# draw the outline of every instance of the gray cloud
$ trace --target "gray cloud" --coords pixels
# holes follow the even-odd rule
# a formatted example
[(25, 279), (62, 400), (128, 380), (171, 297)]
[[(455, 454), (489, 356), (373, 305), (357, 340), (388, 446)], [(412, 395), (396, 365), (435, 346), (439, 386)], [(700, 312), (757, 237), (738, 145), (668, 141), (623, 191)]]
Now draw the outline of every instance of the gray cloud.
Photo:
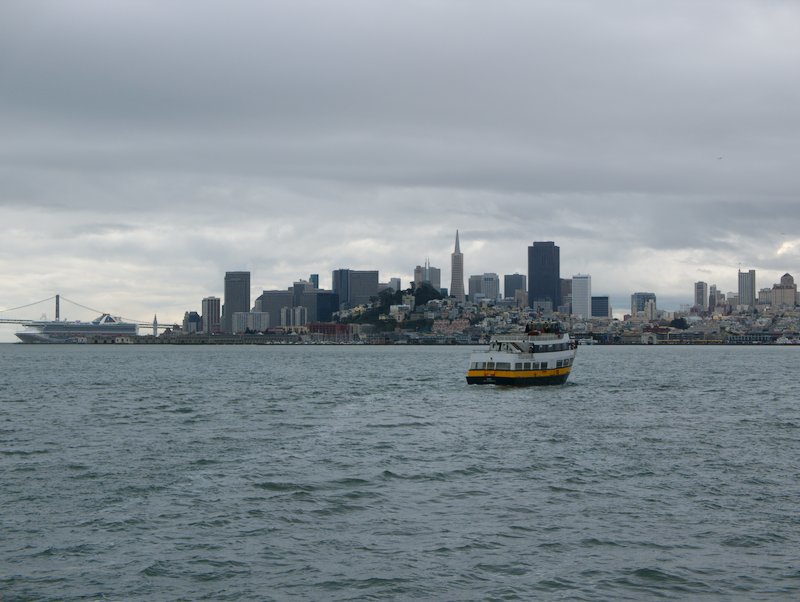
[(225, 269), (251, 268), (255, 287), (282, 287), (312, 271), (326, 279), (335, 267), (378, 267), (383, 277), (408, 276), (428, 256), (449, 281), (449, 257), (456, 228), (461, 229), (467, 273), (526, 271), (526, 247), (535, 239), (560, 243), (564, 273), (591, 272), (595, 289), (625, 298), (635, 289), (651, 288), (667, 297), (690, 299), (692, 280), (702, 278), (733, 289), (738, 264), (763, 270), (766, 279), (798, 268), (800, 164), (800, 80), (793, 75), (800, 56), (800, 5), (782, 1), (654, 2), (457, 2), (310, 1), (158, 2), (110, 3), (85, 0), (42, 3), (11, 0), (0, 5), (0, 214), (4, 234), (0, 261), (7, 297), (0, 307), (14, 306), (68, 287), (91, 299), (114, 282), (120, 293), (106, 292), (108, 303), (145, 315), (162, 307), (178, 316), (206, 294), (219, 294)]

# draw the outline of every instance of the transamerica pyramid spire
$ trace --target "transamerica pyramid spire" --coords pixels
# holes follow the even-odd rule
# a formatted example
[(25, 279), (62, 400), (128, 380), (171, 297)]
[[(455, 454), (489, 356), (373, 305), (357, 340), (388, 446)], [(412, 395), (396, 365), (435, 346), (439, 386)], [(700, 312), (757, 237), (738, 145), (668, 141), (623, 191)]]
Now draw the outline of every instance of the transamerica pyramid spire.
[(460, 250), (459, 237), (458, 229), (456, 235), (454, 252), (451, 255), (451, 280), (450, 295), (455, 298), (457, 302), (463, 303), (465, 300), (463, 262), (463, 255)]

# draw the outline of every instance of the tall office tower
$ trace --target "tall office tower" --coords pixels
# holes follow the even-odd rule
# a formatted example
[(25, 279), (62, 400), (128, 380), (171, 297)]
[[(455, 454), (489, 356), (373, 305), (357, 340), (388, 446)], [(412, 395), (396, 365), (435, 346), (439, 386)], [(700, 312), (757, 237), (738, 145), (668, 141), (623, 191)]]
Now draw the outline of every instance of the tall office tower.
[(542, 308), (545, 312), (548, 308), (553, 311), (557, 310), (561, 303), (560, 286), (560, 248), (551, 241), (545, 242), (535, 242), (528, 249), (528, 277), (529, 289), (528, 300), (530, 308)]
[(332, 276), (333, 286), (333, 292), (338, 294), (341, 306), (345, 308), (351, 308), (363, 304), (365, 305), (370, 303), (371, 298), (377, 296), (378, 290), (378, 270), (365, 271), (345, 269), (333, 270)]
[(484, 297), (483, 290), (483, 275), (471, 275), (468, 279), (468, 295), (469, 301), (474, 302)]
[(571, 315), (585, 320), (591, 317), (591, 276), (578, 274), (572, 277), (572, 308)]
[(591, 296), (591, 317), (596, 318), (611, 318), (612, 316), (609, 296)]
[(240, 312), (250, 312), (250, 272), (240, 271), (235, 272), (226, 272), (224, 286), (224, 314), (222, 318), (222, 332), (229, 334), (233, 333), (233, 314)]
[(656, 294), (649, 292), (637, 292), (631, 295), (631, 315), (635, 317), (639, 313), (644, 312), (648, 301), (652, 301), (654, 308), (656, 303)]
[(560, 304), (558, 310), (560, 313), (571, 314), (572, 302), (572, 278), (560, 278)]
[(694, 284), (694, 306), (700, 311), (707, 311), (709, 307), (709, 301), (708, 284), (705, 282), (699, 281)]
[(515, 298), (516, 290), (524, 290), (527, 294), (527, 280), (525, 275), (515, 273), (512, 275), (504, 275), (504, 285), (503, 294), (505, 298)]
[(438, 268), (430, 266), (430, 262), (427, 258), (424, 266), (416, 266), (414, 272), (414, 284), (416, 288), (424, 282), (426, 282), (432, 286), (437, 292), (441, 287), (441, 270)]
[(708, 311), (713, 312), (717, 305), (718, 298), (717, 285), (711, 285), (709, 290), (708, 301)]
[(458, 229), (456, 235), (454, 252), (451, 255), (451, 277), (450, 296), (454, 297), (457, 302), (463, 303), (465, 299), (464, 282), (463, 255), (460, 250)]
[(218, 333), (220, 328), (221, 302), (219, 298), (212, 296), (202, 299), (201, 303), (202, 325), (202, 332), (207, 334)]
[(749, 307), (754, 307), (756, 304), (756, 271), (752, 269), (747, 272), (738, 271), (738, 296), (740, 305), (745, 305)]
[(319, 289), (319, 274), (310, 274), (309, 280), (312, 285), (314, 289)]
[(482, 277), (482, 284), (481, 288), (484, 298), (495, 301), (500, 298), (500, 283), (499, 276), (495, 273), (484, 273)]

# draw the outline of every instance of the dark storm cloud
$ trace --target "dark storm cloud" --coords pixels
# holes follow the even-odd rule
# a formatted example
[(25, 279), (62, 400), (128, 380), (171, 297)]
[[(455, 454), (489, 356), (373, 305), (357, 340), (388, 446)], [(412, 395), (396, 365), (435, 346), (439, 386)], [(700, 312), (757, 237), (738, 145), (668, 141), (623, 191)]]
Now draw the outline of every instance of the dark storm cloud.
[[(388, 1), (198, 2), (8, 1), (0, 5), (0, 207), (8, 243), (25, 250), (23, 271), (47, 271), (55, 239), (66, 241), (76, 266), (99, 251), (119, 262), (160, 261), (183, 266), (169, 271), (177, 293), (218, 286), (223, 270), (244, 267), (260, 272), (253, 281), (281, 287), (307, 272), (377, 262), (383, 276), (406, 275), (428, 255), (447, 272), (455, 228), (461, 228), (468, 273), (525, 271), (526, 246), (535, 238), (560, 242), (565, 271), (588, 271), (607, 288), (628, 290), (657, 271), (670, 290), (690, 290), (692, 278), (745, 264), (773, 270), (797, 270), (800, 217), (795, 209), (800, 188), (800, 80), (793, 75), (800, 58), (800, 4), (779, 1), (657, 2)], [(5, 260), (3, 271), (12, 279), (20, 261)], [(201, 275), (194, 272), (193, 263), (209, 266)], [(157, 289), (143, 274), (141, 286)], [(38, 286), (23, 278), (20, 289)]]

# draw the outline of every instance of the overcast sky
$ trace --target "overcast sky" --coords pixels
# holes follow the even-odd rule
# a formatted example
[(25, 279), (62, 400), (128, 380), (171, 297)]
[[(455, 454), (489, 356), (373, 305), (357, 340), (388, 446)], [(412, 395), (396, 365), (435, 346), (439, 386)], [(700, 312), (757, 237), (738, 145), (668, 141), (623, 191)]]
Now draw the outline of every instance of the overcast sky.
[(466, 274), (527, 272), (527, 247), (535, 240), (553, 240), (560, 246), (562, 278), (589, 272), (594, 294), (609, 294), (615, 309), (626, 309), (632, 291), (655, 291), (662, 309), (692, 303), (693, 282), (700, 280), (736, 291), (736, 269), (757, 269), (757, 288), (771, 286), (785, 271), (800, 276), (800, 1), (496, 0), (218, 0), (2, 0), (0, 16), (0, 310), (59, 294), (88, 306), (132, 318), (178, 320), (208, 295), (222, 296), (225, 270), (250, 270), (254, 296), (316, 273), (328, 288), (333, 268), (379, 269), (381, 282), (399, 276), (405, 285), (427, 256), (448, 287), (455, 230), (459, 230)]

